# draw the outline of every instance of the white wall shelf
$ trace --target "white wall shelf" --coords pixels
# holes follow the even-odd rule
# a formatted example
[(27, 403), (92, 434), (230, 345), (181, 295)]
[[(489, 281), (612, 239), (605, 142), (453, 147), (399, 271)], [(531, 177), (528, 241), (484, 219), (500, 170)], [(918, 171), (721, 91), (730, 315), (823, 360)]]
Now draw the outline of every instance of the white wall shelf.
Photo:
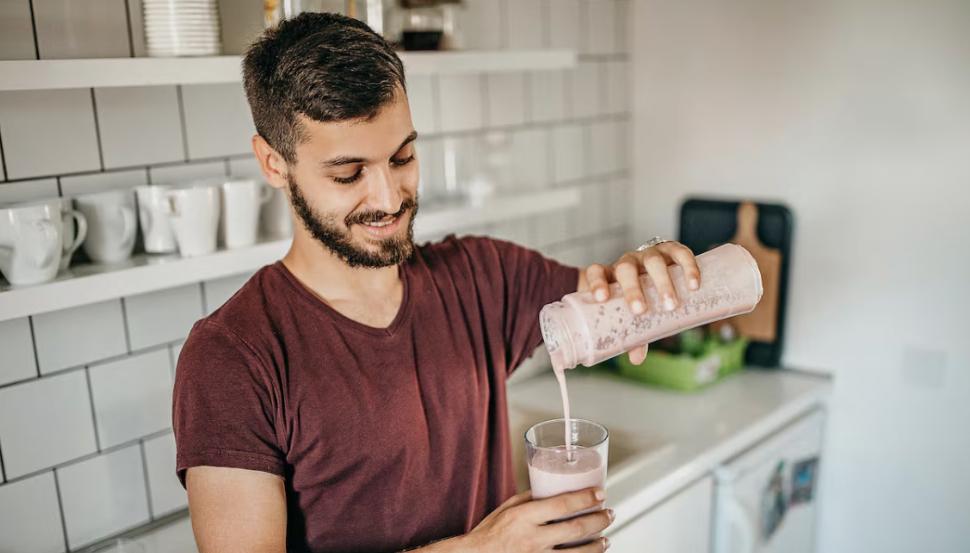
[[(216, 56), (211, 57), (160, 58), (126, 58), (0, 61), (0, 91), (50, 89), (220, 83), (241, 82), (241, 56)], [(571, 50), (530, 50), (430, 52), (399, 52), (408, 75), (452, 74), (536, 70), (549, 70), (573, 67), (576, 62), (576, 53)]]
[[(219, 251), (209, 255), (191, 258), (139, 255), (120, 265), (85, 265), (74, 267), (51, 282), (31, 286), (13, 287), (0, 284), (0, 321), (209, 280), (255, 270), (282, 257), (288, 248), (290, 239), (263, 242), (251, 247)], [(415, 221), (415, 238), (422, 240), (449, 232), (567, 208), (580, 203), (580, 192), (575, 188), (565, 188), (489, 198), (476, 206), (460, 203), (424, 207)]]

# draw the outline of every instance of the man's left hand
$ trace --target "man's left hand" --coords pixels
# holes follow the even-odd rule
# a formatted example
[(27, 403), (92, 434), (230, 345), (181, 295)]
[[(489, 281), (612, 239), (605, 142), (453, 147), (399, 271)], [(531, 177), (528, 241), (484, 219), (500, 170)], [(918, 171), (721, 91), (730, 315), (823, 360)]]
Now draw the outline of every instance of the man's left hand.
[[(684, 245), (674, 241), (667, 241), (639, 251), (630, 251), (622, 254), (616, 262), (610, 265), (594, 264), (587, 267), (583, 272), (579, 290), (590, 290), (597, 301), (603, 302), (610, 298), (609, 283), (618, 282), (633, 314), (642, 314), (649, 308), (655, 308), (671, 311), (680, 306), (680, 300), (672, 283), (669, 270), (671, 265), (679, 265), (683, 270), (689, 290), (697, 290), (700, 285), (700, 273), (693, 252)], [(646, 272), (657, 291), (661, 305), (648, 307), (645, 292), (638, 277)], [(639, 365), (645, 359), (647, 352), (647, 345), (632, 349), (629, 353), (630, 362)]]

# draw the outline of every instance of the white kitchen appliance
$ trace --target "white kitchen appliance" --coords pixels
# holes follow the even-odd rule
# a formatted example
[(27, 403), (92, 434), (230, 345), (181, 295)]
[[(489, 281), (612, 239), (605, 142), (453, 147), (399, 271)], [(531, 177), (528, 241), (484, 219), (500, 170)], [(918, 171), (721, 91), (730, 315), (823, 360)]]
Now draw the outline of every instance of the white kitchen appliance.
[(713, 553), (814, 553), (816, 542), (816, 521), (818, 505), (818, 482), (825, 416), (823, 410), (815, 410), (797, 420), (763, 442), (716, 469), (713, 544)]

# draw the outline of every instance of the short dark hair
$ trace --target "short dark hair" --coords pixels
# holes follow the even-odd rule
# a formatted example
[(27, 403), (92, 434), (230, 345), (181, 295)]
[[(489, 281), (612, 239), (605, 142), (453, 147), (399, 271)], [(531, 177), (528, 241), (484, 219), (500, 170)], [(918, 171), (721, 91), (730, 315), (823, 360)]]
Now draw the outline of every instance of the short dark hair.
[(361, 21), (338, 14), (305, 12), (265, 31), (248, 49), (243, 62), (243, 79), (256, 130), (288, 163), (296, 163), (295, 149), (304, 136), (297, 114), (322, 122), (372, 118), (394, 97), (397, 87), (406, 90), (403, 64), (389, 43)]

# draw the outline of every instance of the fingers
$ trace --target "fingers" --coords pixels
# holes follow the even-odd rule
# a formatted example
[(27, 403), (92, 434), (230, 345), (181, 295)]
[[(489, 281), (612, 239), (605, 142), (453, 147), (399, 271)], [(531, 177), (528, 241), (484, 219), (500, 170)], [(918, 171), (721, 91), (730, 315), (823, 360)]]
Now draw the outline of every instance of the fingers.
[(590, 290), (593, 294), (595, 299), (601, 302), (607, 300), (609, 296), (608, 271), (603, 265), (598, 264), (594, 264), (587, 267), (586, 272), (587, 282)]
[(605, 492), (597, 488), (588, 488), (574, 492), (570, 492), (547, 498), (535, 500), (520, 508), (527, 509), (526, 516), (530, 522), (539, 525), (554, 520), (560, 519), (575, 513), (600, 506), (605, 498)]
[(666, 311), (672, 311), (678, 306), (679, 301), (668, 271), (666, 259), (661, 252), (655, 251), (646, 254), (643, 259), (643, 263), (656, 289), (661, 307)]
[(682, 268), (687, 286), (691, 290), (697, 290), (700, 286), (700, 271), (693, 253), (688, 247), (676, 242), (668, 242), (660, 245), (662, 251)]
[(646, 357), (648, 350), (648, 345), (644, 345), (635, 348), (629, 351), (628, 354), (630, 362), (635, 365), (639, 365), (642, 364)]
[(583, 515), (564, 521), (550, 524), (539, 528), (539, 532), (543, 533), (542, 542), (557, 544), (579, 541), (597, 534), (607, 528), (613, 522), (614, 516), (612, 509), (606, 509)]
[(618, 260), (613, 269), (614, 275), (616, 280), (620, 285), (626, 300), (631, 310), (635, 314), (641, 314), (646, 311), (646, 300), (639, 280), (640, 268), (640, 264), (636, 257), (626, 254)]
[(582, 546), (572, 548), (568, 548), (568, 551), (576, 553), (598, 553), (607, 550), (610, 546), (610, 540), (605, 537), (601, 537), (590, 543)]

